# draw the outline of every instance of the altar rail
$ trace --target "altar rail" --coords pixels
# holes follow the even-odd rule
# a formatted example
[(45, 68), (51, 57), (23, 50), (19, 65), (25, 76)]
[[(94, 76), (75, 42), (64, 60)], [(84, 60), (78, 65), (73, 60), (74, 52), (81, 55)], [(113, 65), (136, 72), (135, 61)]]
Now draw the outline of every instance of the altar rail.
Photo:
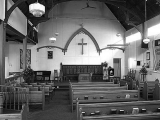
[(0, 85), (0, 92), (2, 99), (1, 108), (3, 113), (3, 109), (9, 109), (16, 110), (20, 110), (22, 109), (22, 105), (25, 104), (27, 104), (28, 107), (28, 93), (29, 89), (27, 88), (23, 88), (11, 86), (6, 86)]
[(11, 72), (9, 73), (10, 75), (9, 76), (5, 78), (5, 85), (12, 85), (23, 82), (23, 77), (22, 79), (23, 75), (21, 72)]

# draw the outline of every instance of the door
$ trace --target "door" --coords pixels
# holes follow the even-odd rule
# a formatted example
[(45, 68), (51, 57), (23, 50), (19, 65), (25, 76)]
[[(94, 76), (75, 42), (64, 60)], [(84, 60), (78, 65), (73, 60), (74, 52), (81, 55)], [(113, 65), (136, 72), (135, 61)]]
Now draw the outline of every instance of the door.
[(121, 79), (121, 58), (113, 58), (113, 62), (114, 74), (115, 77), (120, 77)]

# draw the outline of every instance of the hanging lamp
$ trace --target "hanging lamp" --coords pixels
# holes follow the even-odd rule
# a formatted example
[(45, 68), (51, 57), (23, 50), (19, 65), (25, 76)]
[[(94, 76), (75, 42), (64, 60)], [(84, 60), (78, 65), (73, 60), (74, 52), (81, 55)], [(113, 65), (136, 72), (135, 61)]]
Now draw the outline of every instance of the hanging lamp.
[(144, 29), (144, 33), (143, 33), (144, 35), (143, 39), (144, 37), (143, 41), (146, 45), (147, 44), (151, 41), (150, 40), (147, 36), (148, 31), (147, 28), (147, 24), (146, 17), (147, 19), (147, 15), (146, 11), (147, 13), (146, 5), (146, 1), (148, 0), (145, 0), (145, 16)]
[[(56, 39), (53, 35), (53, 37), (50, 37), (49, 40), (52, 44), (53, 43), (57, 40)], [(53, 8), (52, 10), (52, 26), (53, 24)], [(52, 2), (52, 7), (53, 5), (53, 0)], [(53, 31), (53, 26), (52, 28), (52, 33)]]
[(30, 4), (29, 7), (29, 11), (32, 15), (33, 13), (33, 16), (37, 17), (41, 17), (44, 13), (45, 15), (45, 6), (39, 3), (38, 0), (36, 1), (38, 2)]

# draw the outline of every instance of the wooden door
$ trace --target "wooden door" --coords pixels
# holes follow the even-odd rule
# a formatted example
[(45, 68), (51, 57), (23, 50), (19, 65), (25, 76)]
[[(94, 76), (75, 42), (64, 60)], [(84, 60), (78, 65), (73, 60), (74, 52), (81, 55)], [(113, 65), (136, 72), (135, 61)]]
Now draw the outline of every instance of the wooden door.
[(120, 77), (121, 79), (121, 58), (113, 58), (113, 62), (114, 74), (115, 77)]

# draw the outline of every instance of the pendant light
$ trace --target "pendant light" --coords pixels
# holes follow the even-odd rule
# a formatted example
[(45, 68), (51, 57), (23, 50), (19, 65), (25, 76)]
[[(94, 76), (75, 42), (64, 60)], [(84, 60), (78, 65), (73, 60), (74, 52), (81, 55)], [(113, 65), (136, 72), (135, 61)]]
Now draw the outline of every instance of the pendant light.
[[(53, 43), (57, 40), (56, 39), (53, 35), (53, 37), (50, 37), (49, 40), (52, 44)], [(52, 11), (52, 22), (51, 20), (52, 24), (52, 33), (54, 28), (53, 23), (53, 8)], [(52, 8), (53, 6), (53, 0), (52, 1)]]
[(30, 4), (29, 7), (29, 11), (32, 15), (33, 13), (33, 16), (37, 17), (41, 17), (44, 13), (45, 15), (45, 6), (39, 3), (38, 0), (36, 1), (38, 2)]
[(144, 34), (143, 41), (146, 45), (147, 44), (151, 41), (150, 40), (147, 36), (148, 34), (147, 23), (146, 19), (147, 21), (147, 15), (146, 2), (148, 0), (145, 0), (145, 16), (144, 27), (144, 31), (143, 35)]

